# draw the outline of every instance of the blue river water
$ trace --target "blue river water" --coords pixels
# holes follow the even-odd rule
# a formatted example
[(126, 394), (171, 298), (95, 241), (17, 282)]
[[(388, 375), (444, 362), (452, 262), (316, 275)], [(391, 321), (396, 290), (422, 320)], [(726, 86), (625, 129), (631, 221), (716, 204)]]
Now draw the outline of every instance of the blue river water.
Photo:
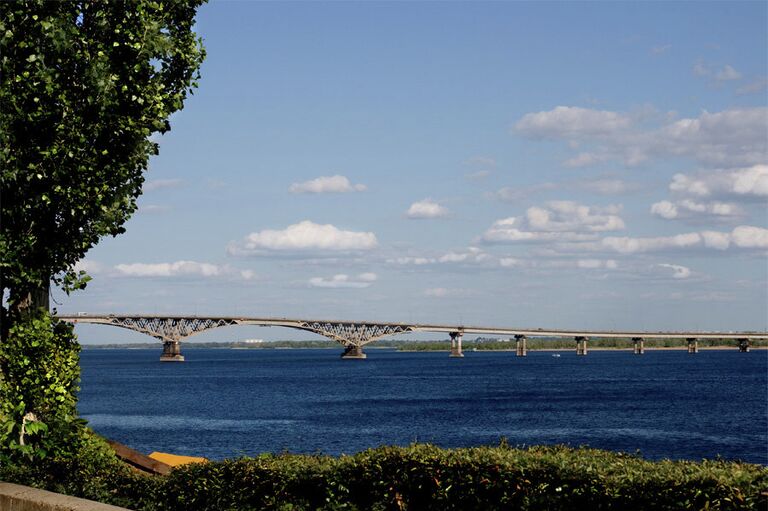
[(768, 351), (703, 351), (692, 356), (683, 351), (649, 351), (641, 357), (625, 351), (594, 351), (582, 358), (571, 352), (529, 352), (528, 357), (518, 358), (511, 352), (469, 352), (464, 359), (450, 359), (445, 352), (399, 352), (383, 349), (368, 349), (368, 360), (339, 360), (340, 349), (260, 350), (186, 349), (186, 363), (159, 363), (160, 350), (84, 350), (81, 355), (82, 377), (79, 410), (96, 432), (144, 452), (159, 451), (218, 459), (269, 452), (348, 454), (384, 444), (406, 445), (417, 441), (452, 447), (497, 444), (502, 436), (512, 445), (555, 444), (581, 445), (640, 454), (647, 458), (695, 459), (720, 457), (768, 465)]

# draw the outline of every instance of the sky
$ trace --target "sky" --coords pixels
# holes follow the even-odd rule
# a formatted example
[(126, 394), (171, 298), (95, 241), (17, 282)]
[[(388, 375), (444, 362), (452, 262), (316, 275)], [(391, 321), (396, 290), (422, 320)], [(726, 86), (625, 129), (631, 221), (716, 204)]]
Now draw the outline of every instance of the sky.
[[(196, 28), (208, 52), (199, 86), (159, 141), (160, 154), (152, 159), (138, 210), (120, 237), (103, 239), (78, 265), (93, 277), (86, 290), (71, 295), (55, 294), (59, 312), (181, 314), (369, 320), (541, 328), (729, 331), (768, 329), (768, 5), (764, 2), (213, 2), (200, 8)], [(200, 334), (198, 340), (313, 338), (310, 334), (281, 329), (237, 327)], [(79, 325), (80, 342), (149, 341), (148, 337), (115, 328)]]

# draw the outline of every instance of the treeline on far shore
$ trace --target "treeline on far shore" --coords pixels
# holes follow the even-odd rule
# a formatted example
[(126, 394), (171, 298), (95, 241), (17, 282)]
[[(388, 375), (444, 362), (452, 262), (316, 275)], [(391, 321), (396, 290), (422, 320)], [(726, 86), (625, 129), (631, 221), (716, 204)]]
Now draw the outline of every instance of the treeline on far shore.
[[(305, 349), (309, 348), (322, 349), (340, 349), (340, 344), (329, 340), (277, 340), (273, 341), (247, 342), (243, 341), (229, 342), (183, 342), (183, 350), (200, 348), (215, 349)], [(366, 346), (366, 349), (391, 348), (400, 351), (450, 351), (450, 341), (446, 340), (431, 341), (425, 340), (378, 340)], [(514, 350), (516, 346), (515, 340), (487, 338), (480, 337), (475, 339), (464, 339), (463, 350), (494, 351)], [(575, 349), (575, 340), (571, 338), (528, 338), (526, 343), (528, 350)], [(588, 343), (588, 348), (621, 349), (630, 349), (634, 346), (630, 339), (607, 339), (591, 338)], [(115, 344), (84, 344), (83, 349), (160, 349), (161, 343), (157, 341), (148, 343)], [(685, 339), (647, 339), (643, 341), (646, 348), (683, 348), (688, 345)], [(698, 343), (700, 348), (715, 347), (735, 347), (739, 344), (732, 338), (700, 339)], [(768, 347), (768, 340), (755, 340), (749, 342), (752, 347)]]

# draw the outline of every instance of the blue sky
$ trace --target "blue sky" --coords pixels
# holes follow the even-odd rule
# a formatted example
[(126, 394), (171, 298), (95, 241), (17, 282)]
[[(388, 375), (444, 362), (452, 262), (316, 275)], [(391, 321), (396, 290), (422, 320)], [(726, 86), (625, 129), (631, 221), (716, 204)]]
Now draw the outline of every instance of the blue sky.
[[(589, 3), (474, 2), (213, 2), (200, 8), (197, 27), (208, 52), (199, 88), (172, 121), (172, 131), (159, 139), (160, 155), (152, 159), (139, 209), (121, 237), (103, 240), (80, 264), (95, 278), (84, 292), (57, 297), (60, 312), (248, 315), (458, 323), (529, 327), (737, 330), (768, 328), (768, 18), (766, 2)], [(200, 335), (199, 340), (302, 337), (292, 331), (232, 329)], [(149, 339), (109, 328), (80, 326), (82, 342)]]

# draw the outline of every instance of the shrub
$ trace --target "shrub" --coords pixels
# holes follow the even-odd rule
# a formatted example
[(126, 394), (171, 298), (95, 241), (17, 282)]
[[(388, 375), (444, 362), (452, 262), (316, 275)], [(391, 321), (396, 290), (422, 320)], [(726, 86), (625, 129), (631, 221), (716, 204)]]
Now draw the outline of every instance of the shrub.
[[(426, 445), (375, 448), (350, 456), (335, 457), (316, 455), (268, 454), (257, 457), (189, 465), (177, 468), (167, 476), (150, 477), (116, 466), (102, 445), (92, 440), (84, 449), (82, 463), (66, 467), (73, 473), (57, 472), (61, 480), (37, 479), (38, 485), (142, 511), (169, 510), (346, 510), (571, 510), (575, 509), (616, 510), (648, 510), (708, 509), (731, 510), (765, 509), (768, 502), (768, 469), (757, 465), (722, 461), (648, 461), (636, 456), (585, 448), (576, 449), (559, 446), (518, 449), (505, 446), (449, 449)], [(0, 480), (10, 473), (0, 469)]]

